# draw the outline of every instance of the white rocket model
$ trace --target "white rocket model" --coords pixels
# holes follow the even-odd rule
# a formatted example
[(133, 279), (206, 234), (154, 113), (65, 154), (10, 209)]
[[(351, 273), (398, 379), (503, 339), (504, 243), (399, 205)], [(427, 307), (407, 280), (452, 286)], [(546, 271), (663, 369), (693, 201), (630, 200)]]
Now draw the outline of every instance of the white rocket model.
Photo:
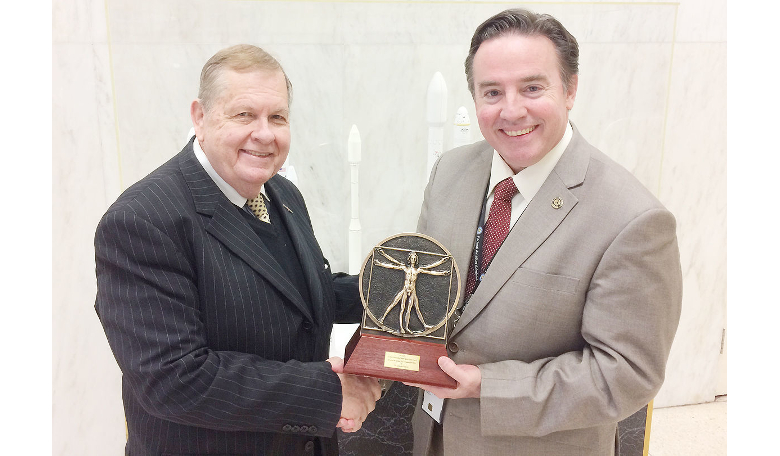
[(353, 125), (349, 134), (348, 143), (348, 160), (350, 164), (351, 200), (351, 217), (349, 227), (349, 274), (355, 275), (360, 273), (360, 269), (362, 265), (361, 250), (361, 227), (359, 219), (359, 198), (358, 194), (359, 188), (359, 182), (358, 175), (361, 158), (361, 139), (356, 125)]
[(462, 105), (457, 111), (455, 116), (453, 136), (453, 148), (472, 143), (471, 142), (470, 127), (470, 121), (467, 109)]
[(443, 152), (443, 146), (444, 126), (447, 121), (447, 88), (443, 76), (440, 72), (436, 72), (429, 83), (427, 95), (427, 121), (429, 126), (428, 141), (428, 150), (426, 174), (426, 181), (429, 176), (433, 165)]

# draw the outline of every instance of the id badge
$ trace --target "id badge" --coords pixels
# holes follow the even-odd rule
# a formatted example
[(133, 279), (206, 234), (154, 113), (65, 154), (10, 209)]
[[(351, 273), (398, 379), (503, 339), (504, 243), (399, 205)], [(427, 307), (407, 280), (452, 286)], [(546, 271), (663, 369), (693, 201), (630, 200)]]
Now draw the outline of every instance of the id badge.
[(443, 410), (443, 399), (438, 397), (432, 393), (424, 390), (423, 400), (421, 405), (423, 410), (434, 419), (437, 423), (441, 424), (441, 418)]

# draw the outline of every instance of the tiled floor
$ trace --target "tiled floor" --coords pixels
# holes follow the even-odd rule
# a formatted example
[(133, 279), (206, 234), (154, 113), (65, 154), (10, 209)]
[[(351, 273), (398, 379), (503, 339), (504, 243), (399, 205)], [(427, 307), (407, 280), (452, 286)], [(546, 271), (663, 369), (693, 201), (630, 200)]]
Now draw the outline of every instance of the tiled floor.
[(726, 421), (727, 411), (726, 396), (719, 396), (715, 402), (694, 405), (654, 409), (652, 419), (649, 450), (649, 456), (726, 456)]

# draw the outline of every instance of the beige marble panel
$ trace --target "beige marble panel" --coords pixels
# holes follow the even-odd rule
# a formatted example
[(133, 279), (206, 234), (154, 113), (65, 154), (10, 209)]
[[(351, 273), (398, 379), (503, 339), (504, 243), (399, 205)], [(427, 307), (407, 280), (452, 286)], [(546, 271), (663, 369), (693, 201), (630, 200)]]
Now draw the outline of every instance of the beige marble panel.
[(70, 43), (91, 44), (95, 43), (106, 44), (108, 35), (106, 24), (105, 5), (103, 1), (93, 0), (69, 0), (65, 1), (56, 1), (51, 3), (52, 25), (52, 43)]
[(165, 44), (150, 45), (136, 44), (115, 44), (111, 47), (115, 90), (115, 108), (117, 113), (118, 139), (121, 160), (120, 164), (123, 188), (126, 188), (143, 177), (173, 156), (185, 145), (184, 139), (192, 124), (190, 118), (190, 103), (197, 98), (198, 79), (202, 65), (220, 46)]
[(124, 440), (124, 421), (121, 403), (119, 370), (111, 353), (94, 309), (95, 285), (93, 237), (98, 220), (111, 201), (118, 196), (118, 178), (111, 97), (107, 46), (88, 44), (55, 44), (53, 48), (52, 173), (53, 200), (52, 237), (53, 246), (52, 315), (52, 444), (53, 454), (120, 454)]
[(656, 194), (662, 157), (666, 94), (669, 84), (668, 77), (672, 54), (672, 43), (585, 43), (581, 51), (579, 87), (571, 118), (589, 142), (631, 171), (647, 188)]
[[(683, 43), (725, 43), (727, 35), (727, 0), (685, 0), (680, 2), (678, 16), (678, 23), (676, 41)], [(739, 2), (732, 2), (734, 8), (741, 8), (748, 7), (756, 14), (762, 14), (761, 9), (756, 9), (754, 5), (749, 5)]]
[(722, 330), (725, 326), (726, 294), (726, 60), (725, 43), (677, 43), (675, 53), (666, 132), (665, 152), (660, 187), (660, 198), (677, 217), (684, 282), (684, 302), (681, 320), (669, 362), (667, 380), (657, 399), (658, 406), (712, 401), (715, 395)]

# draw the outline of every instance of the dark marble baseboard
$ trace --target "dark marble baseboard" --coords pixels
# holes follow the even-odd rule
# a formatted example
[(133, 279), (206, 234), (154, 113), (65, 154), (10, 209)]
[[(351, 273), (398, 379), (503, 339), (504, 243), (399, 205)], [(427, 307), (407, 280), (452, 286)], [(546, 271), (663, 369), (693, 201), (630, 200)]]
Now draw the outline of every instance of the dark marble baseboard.
[(388, 456), (411, 455), (413, 439), (411, 421), (419, 389), (395, 382), (378, 402), (375, 409), (368, 417), (359, 431), (352, 433), (344, 433), (339, 430), (339, 436), (340, 456)]
[[(369, 416), (360, 430), (354, 433), (342, 433), (339, 429), (340, 456), (388, 456), (411, 455), (413, 440), (411, 425), (411, 419), (417, 399), (418, 389), (396, 382), (378, 402), (376, 408)], [(643, 453), (647, 406), (618, 424), (619, 456), (642, 456)]]
[(634, 414), (623, 420), (618, 423), (619, 456), (643, 456), (644, 452), (645, 431), (648, 406), (645, 406)]

